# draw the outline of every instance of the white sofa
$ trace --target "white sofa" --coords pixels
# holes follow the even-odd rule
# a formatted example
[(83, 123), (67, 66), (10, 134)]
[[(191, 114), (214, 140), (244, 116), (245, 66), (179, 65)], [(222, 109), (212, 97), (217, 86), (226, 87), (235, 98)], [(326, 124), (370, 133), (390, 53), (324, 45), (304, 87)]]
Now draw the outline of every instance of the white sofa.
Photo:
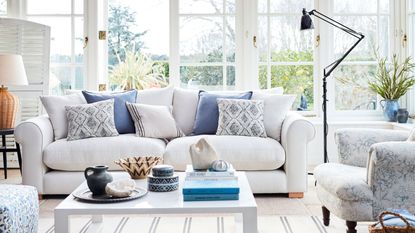
[[(48, 116), (40, 116), (20, 123), (15, 130), (15, 137), (22, 147), (22, 157), (23, 165), (22, 170), (23, 184), (35, 186), (40, 194), (46, 195), (53, 194), (70, 194), (84, 179), (83, 171), (87, 166), (107, 164), (113, 171), (121, 169), (112, 161), (130, 156), (151, 155), (164, 157), (164, 163), (173, 165), (178, 172), (184, 170), (186, 164), (190, 164), (189, 145), (196, 142), (200, 137), (206, 137), (222, 158), (232, 163), (235, 169), (246, 171), (253, 193), (289, 193), (293, 197), (301, 197), (307, 186), (306, 158), (308, 142), (315, 136), (315, 130), (312, 124), (297, 113), (289, 112), (282, 125), (280, 142), (270, 138), (262, 138), (235, 136), (217, 136), (213, 135), (195, 136), (188, 136), (175, 139), (167, 143), (163, 140), (137, 137), (133, 134), (126, 134), (115, 137), (93, 138), (71, 141), (64, 139), (54, 141), (53, 128)], [(177, 123), (187, 136), (191, 133), (195, 117), (198, 99), (198, 91), (168, 88), (157, 90), (148, 90), (139, 92), (137, 102), (149, 104), (168, 105), (173, 105), (173, 114)]]

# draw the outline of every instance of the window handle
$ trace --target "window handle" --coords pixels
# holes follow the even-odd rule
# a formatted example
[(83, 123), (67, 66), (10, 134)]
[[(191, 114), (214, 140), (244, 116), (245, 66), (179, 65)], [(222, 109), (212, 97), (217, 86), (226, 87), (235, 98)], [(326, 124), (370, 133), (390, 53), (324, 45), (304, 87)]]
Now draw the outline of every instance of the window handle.
[(402, 38), (402, 46), (405, 47), (406, 47), (407, 41), (407, 36), (405, 33)]
[(85, 49), (87, 47), (89, 39), (87, 38), (89, 37), (84, 37), (83, 49)]
[(315, 41), (315, 47), (318, 48), (320, 44), (320, 35), (317, 35)]
[(256, 49), (257, 47), (257, 37), (255, 36), (253, 36), (253, 45)]

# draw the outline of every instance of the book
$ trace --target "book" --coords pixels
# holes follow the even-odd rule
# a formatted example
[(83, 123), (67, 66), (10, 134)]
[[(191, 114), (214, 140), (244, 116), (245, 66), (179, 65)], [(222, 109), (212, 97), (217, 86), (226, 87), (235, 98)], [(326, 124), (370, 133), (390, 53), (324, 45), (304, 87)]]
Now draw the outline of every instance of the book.
[(184, 184), (182, 191), (183, 194), (238, 194), (240, 190), (238, 184), (238, 180), (191, 180), (185, 179)]
[(212, 201), (231, 200), (239, 200), (239, 194), (185, 194), (187, 195), (183, 195), (183, 200), (186, 201)]
[(235, 171), (231, 165), (231, 168), (227, 170), (229, 171), (221, 172), (217, 172), (206, 170), (194, 170), (192, 166), (193, 165), (187, 165), (185, 172), (187, 177), (226, 177), (235, 176)]
[(227, 180), (238, 180), (238, 177), (236, 176), (188, 176), (184, 178), (186, 179), (184, 180), (212, 180), (216, 181)]

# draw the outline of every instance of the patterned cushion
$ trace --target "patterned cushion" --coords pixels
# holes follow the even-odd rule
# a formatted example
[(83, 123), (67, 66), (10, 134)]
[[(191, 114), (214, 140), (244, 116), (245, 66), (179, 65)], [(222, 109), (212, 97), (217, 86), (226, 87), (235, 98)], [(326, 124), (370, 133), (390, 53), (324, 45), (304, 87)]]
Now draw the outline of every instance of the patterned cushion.
[(267, 137), (264, 124), (264, 100), (247, 100), (225, 99), (218, 99), (219, 116), (218, 127), (216, 135), (231, 135), (246, 136)]
[(136, 135), (140, 137), (159, 138), (168, 139), (180, 137), (184, 135), (177, 125), (172, 115), (171, 108), (166, 106), (127, 103), (127, 107), (134, 121), (136, 133)]
[(67, 140), (74, 140), (93, 137), (101, 137), (118, 136), (118, 133), (115, 127), (114, 118), (114, 99), (98, 102), (91, 104), (86, 104), (67, 106), (65, 108), (68, 121), (68, 133)]

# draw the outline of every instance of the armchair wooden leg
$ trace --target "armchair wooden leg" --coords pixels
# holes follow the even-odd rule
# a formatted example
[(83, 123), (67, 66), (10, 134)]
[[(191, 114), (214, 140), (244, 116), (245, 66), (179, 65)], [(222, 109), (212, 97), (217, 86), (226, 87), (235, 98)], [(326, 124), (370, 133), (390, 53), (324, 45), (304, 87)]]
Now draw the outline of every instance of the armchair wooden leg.
[(324, 206), (322, 206), (323, 222), (324, 226), (329, 226), (330, 220), (330, 211)]
[(357, 233), (356, 229), (355, 229), (357, 225), (357, 222), (355, 221), (346, 221), (347, 231), (345, 232), (350, 233)]
[(304, 197), (304, 193), (302, 192), (290, 192), (292, 193), (288, 193), (288, 197), (291, 198), (302, 198)]

